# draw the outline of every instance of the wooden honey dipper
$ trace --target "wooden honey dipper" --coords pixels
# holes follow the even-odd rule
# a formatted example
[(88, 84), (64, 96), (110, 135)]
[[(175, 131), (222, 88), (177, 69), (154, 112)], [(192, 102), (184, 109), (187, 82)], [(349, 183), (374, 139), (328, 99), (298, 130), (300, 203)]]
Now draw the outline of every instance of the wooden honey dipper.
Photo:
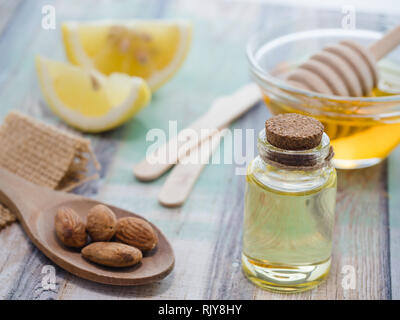
[(369, 95), (372, 89), (377, 86), (379, 78), (376, 63), (400, 44), (400, 24), (367, 48), (353, 41), (346, 40), (336, 44), (325, 47), (322, 51), (315, 54), (307, 61), (294, 70), (287, 78), (288, 83), (299, 88), (320, 93), (332, 95), (360, 97)]

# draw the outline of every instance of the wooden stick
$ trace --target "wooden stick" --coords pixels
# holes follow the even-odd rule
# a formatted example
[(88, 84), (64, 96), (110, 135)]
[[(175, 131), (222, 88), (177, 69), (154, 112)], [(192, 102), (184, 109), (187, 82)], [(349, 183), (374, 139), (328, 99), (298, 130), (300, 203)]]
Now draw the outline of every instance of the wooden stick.
[(368, 48), (377, 61), (378, 61), (394, 49), (400, 44), (400, 24), (393, 29), (387, 33), (379, 40), (374, 43)]
[[(197, 147), (201, 142), (208, 138), (214, 133), (216, 129), (220, 129), (228, 125), (253, 107), (262, 98), (260, 90), (255, 83), (250, 83), (240, 89), (232, 95), (219, 98), (214, 101), (210, 109), (200, 118), (194, 122), (188, 127), (180, 132), (177, 136), (173, 138), (166, 144), (157, 149), (154, 153), (139, 163), (135, 166), (133, 172), (136, 178), (143, 181), (150, 181), (159, 177), (179, 161), (180, 156), (185, 158), (186, 154), (179, 151), (185, 145), (185, 151), (190, 151), (190, 149)], [(197, 135), (197, 139), (184, 140), (181, 133), (188, 129), (194, 130)], [(208, 134), (204, 134), (204, 129), (208, 129)], [(170, 152), (170, 150), (177, 150), (177, 152)]]
[(220, 143), (223, 134), (221, 130), (204, 141), (198, 149), (194, 149), (189, 155), (184, 158), (176, 165), (168, 176), (162, 188), (158, 198), (161, 205), (168, 207), (178, 207), (183, 205), (190, 193), (204, 167), (209, 161), (212, 155)]

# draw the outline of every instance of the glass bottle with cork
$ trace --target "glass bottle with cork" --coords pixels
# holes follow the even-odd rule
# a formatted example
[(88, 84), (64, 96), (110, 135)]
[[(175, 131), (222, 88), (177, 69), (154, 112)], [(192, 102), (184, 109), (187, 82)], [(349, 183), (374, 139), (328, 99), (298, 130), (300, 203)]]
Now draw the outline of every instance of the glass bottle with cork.
[(298, 114), (291, 113), (275, 116), (266, 121), (265, 129), (261, 131), (258, 137), (258, 147), (259, 155), (252, 161), (247, 169), (245, 199), (242, 265), (245, 275), (254, 283), (264, 289), (281, 292), (296, 292), (311, 289), (325, 279), (330, 269), (332, 246), (332, 236), (335, 217), (336, 190), (337, 184), (336, 172), (331, 163), (333, 152), (329, 138), (324, 132), (324, 126), (316, 119)]

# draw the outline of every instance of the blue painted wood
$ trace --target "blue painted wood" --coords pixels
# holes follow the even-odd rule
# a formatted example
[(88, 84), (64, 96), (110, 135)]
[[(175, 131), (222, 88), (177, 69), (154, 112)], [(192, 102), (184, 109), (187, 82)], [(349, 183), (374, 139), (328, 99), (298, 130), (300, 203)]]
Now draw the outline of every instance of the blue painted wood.
[(400, 298), (400, 182), (400, 170), (399, 166), (400, 160), (400, 150), (398, 147), (397, 150), (393, 153), (389, 159), (388, 174), (388, 198), (389, 220), (389, 226), (388, 234), (390, 242), (390, 257), (391, 295), (392, 299), (399, 300)]

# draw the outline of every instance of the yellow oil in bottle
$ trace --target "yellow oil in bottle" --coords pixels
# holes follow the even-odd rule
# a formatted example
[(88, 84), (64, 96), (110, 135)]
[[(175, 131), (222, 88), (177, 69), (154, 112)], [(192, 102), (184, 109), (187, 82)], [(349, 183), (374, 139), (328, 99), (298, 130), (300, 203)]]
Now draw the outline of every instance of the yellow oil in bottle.
[[(388, 156), (391, 152), (400, 142), (400, 123), (387, 123), (371, 117), (348, 117), (344, 114), (338, 118), (321, 114), (311, 115), (321, 121), (325, 127), (325, 131), (331, 139), (331, 144), (335, 151), (335, 155), (334, 162), (337, 167), (342, 169), (363, 167), (375, 164)], [(292, 112), (307, 114), (285, 104), (265, 96), (265, 101), (272, 114), (276, 114)], [(385, 96), (394, 95), (375, 88), (370, 96)]]
[[(242, 265), (245, 274), (252, 282), (261, 287), (273, 291), (297, 292), (310, 289), (323, 281), (329, 272), (332, 247), (332, 237), (335, 213), (336, 189), (336, 172), (333, 168), (328, 170), (324, 179), (325, 183), (315, 188), (299, 191), (293, 190), (289, 192), (276, 190), (267, 186), (260, 182), (260, 176), (268, 172), (257, 172), (254, 165), (250, 164), (246, 178), (247, 182), (246, 186), (245, 197)], [(300, 181), (310, 173), (300, 171), (289, 174), (296, 175), (296, 179)], [(266, 166), (264, 170), (275, 170), (270, 166)], [(252, 161), (261, 161), (256, 159)]]

